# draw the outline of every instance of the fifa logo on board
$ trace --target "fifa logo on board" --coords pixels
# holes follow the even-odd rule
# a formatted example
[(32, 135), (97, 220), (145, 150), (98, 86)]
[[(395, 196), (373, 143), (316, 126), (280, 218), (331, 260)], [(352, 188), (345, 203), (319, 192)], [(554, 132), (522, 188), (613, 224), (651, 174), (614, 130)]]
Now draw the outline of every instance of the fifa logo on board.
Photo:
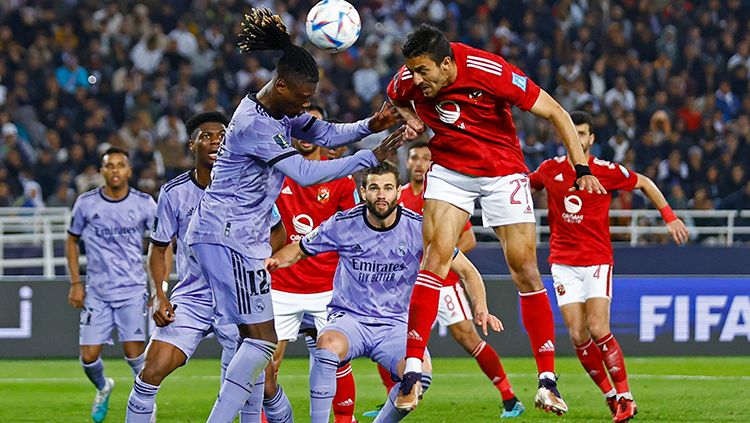
[(32, 289), (28, 286), (23, 286), (18, 291), (20, 299), (19, 310), (19, 326), (11, 328), (0, 328), (0, 339), (26, 339), (32, 337), (32, 304), (31, 300), (33, 293)]

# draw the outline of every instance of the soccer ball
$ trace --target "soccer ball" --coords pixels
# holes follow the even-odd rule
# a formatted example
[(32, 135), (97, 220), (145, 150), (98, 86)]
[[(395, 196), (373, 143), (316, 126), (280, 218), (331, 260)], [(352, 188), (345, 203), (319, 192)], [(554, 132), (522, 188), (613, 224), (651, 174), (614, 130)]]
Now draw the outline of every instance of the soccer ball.
[(349, 3), (343, 0), (321, 0), (308, 12), (306, 23), (306, 30), (309, 40), (316, 46), (321, 49), (332, 52), (339, 52), (345, 50), (355, 43), (359, 36), (361, 28), (360, 18), (356, 9)]

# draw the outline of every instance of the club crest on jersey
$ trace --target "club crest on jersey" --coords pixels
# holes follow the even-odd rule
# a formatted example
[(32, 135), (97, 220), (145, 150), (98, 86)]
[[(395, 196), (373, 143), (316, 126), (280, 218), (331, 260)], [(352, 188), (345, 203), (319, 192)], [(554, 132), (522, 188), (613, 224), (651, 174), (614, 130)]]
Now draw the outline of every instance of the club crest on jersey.
[(479, 99), (483, 94), (484, 93), (480, 90), (476, 90), (469, 93), (468, 98), (475, 101)]
[(443, 122), (449, 124), (454, 124), (460, 117), (460, 107), (457, 102), (450, 100), (446, 100), (438, 103), (435, 107), (438, 114), (439, 119)]
[(578, 195), (572, 194), (565, 197), (563, 201), (566, 213), (561, 214), (564, 220), (569, 223), (581, 223), (584, 217), (583, 215), (577, 214), (581, 211), (583, 204), (582, 200)]
[(526, 92), (527, 84), (527, 77), (519, 75), (513, 72), (512, 73), (512, 81), (513, 85), (515, 85), (525, 92)]
[(283, 149), (289, 148), (291, 146), (282, 133), (279, 133), (273, 136), (273, 141)]
[(136, 213), (134, 210), (130, 209), (127, 214), (128, 214), (128, 219), (131, 221), (135, 221), (136, 219)]
[(317, 197), (317, 201), (323, 204), (326, 204), (330, 199), (330, 191), (327, 186), (320, 186), (318, 190)]
[(406, 245), (402, 244), (400, 244), (397, 248), (396, 252), (397, 252), (398, 255), (402, 257), (406, 255), (408, 250)]

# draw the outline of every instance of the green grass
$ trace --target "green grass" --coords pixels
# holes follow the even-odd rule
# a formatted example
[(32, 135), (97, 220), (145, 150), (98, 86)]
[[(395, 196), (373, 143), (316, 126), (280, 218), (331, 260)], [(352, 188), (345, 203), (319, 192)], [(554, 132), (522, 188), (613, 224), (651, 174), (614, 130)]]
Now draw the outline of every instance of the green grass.
[[(750, 396), (750, 357), (646, 358), (632, 357), (627, 361), (631, 387), (639, 406), (637, 421), (665, 422), (750, 421), (750, 407), (746, 407)], [(0, 422), (87, 422), (94, 390), (85, 377), (77, 360), (0, 360)], [(435, 359), (434, 382), (419, 408), (405, 421), (418, 422), (487, 422), (499, 420), (499, 394), (479, 370), (473, 359)], [(527, 405), (527, 412), (519, 421), (611, 421), (601, 395), (574, 358), (559, 358), (557, 371), (561, 374), (560, 387), (571, 410), (564, 418), (545, 414), (533, 409), (533, 396), (535, 389), (533, 360), (529, 358), (505, 358), (504, 363), (517, 395)], [(165, 380), (158, 397), (159, 422), (204, 422), (218, 389), (219, 360), (194, 360)], [(297, 422), (308, 422), (307, 360), (287, 359), (282, 366), (280, 379), (293, 405)], [(354, 365), (357, 388), (357, 415), (360, 423), (371, 422), (370, 418), (362, 418), (361, 413), (382, 402), (385, 394), (373, 363), (359, 359)], [(115, 378), (117, 384), (110, 402), (109, 422), (122, 422), (127, 398), (132, 382), (129, 369), (122, 359), (105, 359), (106, 374)]]

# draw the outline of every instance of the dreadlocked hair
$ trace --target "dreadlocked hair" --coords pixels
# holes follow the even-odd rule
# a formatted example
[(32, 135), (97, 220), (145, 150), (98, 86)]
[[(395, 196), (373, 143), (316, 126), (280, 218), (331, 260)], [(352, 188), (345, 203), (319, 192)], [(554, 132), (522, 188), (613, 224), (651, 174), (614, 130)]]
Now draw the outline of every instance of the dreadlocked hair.
[(316, 61), (308, 51), (293, 43), (285, 25), (278, 14), (274, 14), (269, 8), (252, 8), (249, 14), (246, 14), (243, 21), (238, 44), (241, 53), (263, 50), (282, 50), (283, 52), (277, 63), (276, 69), (279, 76), (283, 78), (293, 77), (304, 82), (316, 83), (320, 80)]

